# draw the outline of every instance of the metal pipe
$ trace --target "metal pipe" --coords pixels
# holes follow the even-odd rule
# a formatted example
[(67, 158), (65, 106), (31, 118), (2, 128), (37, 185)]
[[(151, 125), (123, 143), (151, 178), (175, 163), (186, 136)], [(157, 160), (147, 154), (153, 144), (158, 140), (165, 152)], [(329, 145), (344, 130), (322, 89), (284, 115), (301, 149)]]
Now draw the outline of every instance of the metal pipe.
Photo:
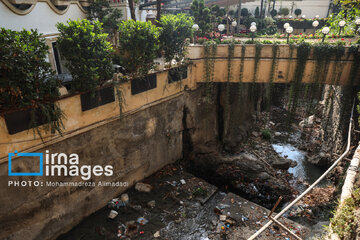
[(280, 226), (282, 228), (296, 239), (298, 240), (302, 240), (302, 239), (288, 229), (287, 227), (277, 220), (271, 217), (270, 218), (270, 219)]
[[(355, 99), (352, 108), (350, 120), (348, 133), (347, 146), (345, 151), (333, 164), (328, 170), (324, 173), (308, 188), (299, 196), (272, 219), (276, 219), (275, 220), (279, 218), (294, 205), (301, 199), (319, 183), (322, 179), (326, 177), (326, 176), (331, 170), (335, 168), (338, 163), (347, 155), (350, 149), (351, 139), (351, 133), (353, 122), (353, 114), (355, 103)], [(268, 223), (267, 223), (260, 229), (249, 238), (246, 240), (252, 240), (259, 236), (262, 232), (268, 228), (273, 222), (271, 219)]]

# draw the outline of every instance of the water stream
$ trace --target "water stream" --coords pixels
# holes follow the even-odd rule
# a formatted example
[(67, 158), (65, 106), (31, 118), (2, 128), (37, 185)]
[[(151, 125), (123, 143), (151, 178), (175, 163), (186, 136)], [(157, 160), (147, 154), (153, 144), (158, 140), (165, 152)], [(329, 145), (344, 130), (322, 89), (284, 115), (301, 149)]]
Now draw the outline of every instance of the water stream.
[[(288, 169), (289, 173), (293, 174), (296, 179), (304, 181), (311, 184), (319, 178), (323, 174), (325, 170), (314, 165), (306, 161), (306, 152), (302, 151), (295, 147), (297, 142), (299, 142), (300, 134), (298, 133), (293, 133), (289, 135), (288, 141), (281, 141), (277, 143), (272, 144), (273, 149), (282, 157), (292, 160), (297, 162), (297, 166)], [(330, 183), (325, 179), (318, 184), (319, 188), (327, 185)], [(303, 187), (298, 190), (305, 190)]]

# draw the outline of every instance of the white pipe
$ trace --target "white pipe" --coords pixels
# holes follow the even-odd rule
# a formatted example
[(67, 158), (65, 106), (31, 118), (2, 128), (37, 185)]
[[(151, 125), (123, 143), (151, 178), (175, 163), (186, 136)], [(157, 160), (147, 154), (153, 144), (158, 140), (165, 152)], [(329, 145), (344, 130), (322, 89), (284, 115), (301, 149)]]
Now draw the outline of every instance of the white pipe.
[[(355, 102), (355, 100), (352, 109), (350, 120), (348, 133), (347, 146), (345, 151), (333, 164), (328, 170), (324, 173), (308, 188), (299, 196), (279, 213), (274, 217), (273, 217), (275, 220), (279, 218), (288, 210), (301, 199), (319, 183), (322, 179), (326, 177), (326, 176), (331, 170), (335, 168), (338, 163), (348, 154), (350, 148), (351, 138), (351, 133), (353, 121), (353, 113)], [(265, 230), (274, 222), (271, 220), (268, 222), (260, 229), (249, 238), (246, 240), (252, 240), (259, 236)]]

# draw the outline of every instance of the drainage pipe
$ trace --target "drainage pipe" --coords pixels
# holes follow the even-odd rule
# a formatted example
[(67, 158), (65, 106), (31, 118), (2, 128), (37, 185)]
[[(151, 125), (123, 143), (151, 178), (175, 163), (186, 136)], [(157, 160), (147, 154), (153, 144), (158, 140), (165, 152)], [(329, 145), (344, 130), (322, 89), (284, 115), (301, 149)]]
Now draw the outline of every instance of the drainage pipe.
[[(348, 153), (350, 149), (351, 141), (351, 134), (353, 122), (353, 113), (355, 104), (355, 100), (352, 107), (351, 113), (348, 132), (347, 145), (345, 152), (338, 158), (328, 170), (324, 173), (308, 188), (292, 202), (287, 206), (272, 219), (278, 220), (277, 219), (279, 218), (294, 205), (300, 200), (318, 184), (321, 180), (325, 178), (328, 173), (335, 168), (338, 164)], [(246, 240), (252, 240), (256, 238), (272, 224), (274, 222), (271, 220), (268, 222), (260, 229), (249, 238)]]

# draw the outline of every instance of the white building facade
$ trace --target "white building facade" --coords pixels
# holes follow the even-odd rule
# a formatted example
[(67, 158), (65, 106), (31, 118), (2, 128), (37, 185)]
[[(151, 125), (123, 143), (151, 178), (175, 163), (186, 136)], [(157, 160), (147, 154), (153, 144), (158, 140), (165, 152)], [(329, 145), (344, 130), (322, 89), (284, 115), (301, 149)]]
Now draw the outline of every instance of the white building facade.
[[(289, 8), (290, 12), (289, 16), (295, 17), (295, 12), (294, 14), (295, 9), (301, 9), (302, 11), (301, 15), (305, 15), (307, 19), (308, 18), (314, 18), (317, 14), (321, 18), (327, 17), (328, 12), (332, 2), (332, 0), (299, 0), (295, 1), (283, 0), (276, 0), (275, 4), (275, 8), (278, 12), (280, 8)], [(254, 15), (256, 7), (260, 8), (261, 4), (261, 0), (257, 0), (253, 1), (243, 1), (241, 8), (247, 8), (252, 15)], [(264, 0), (264, 7), (266, 7), (265, 16), (268, 15), (269, 0)], [(229, 8), (235, 10), (238, 8), (238, 5), (233, 5)], [(273, 1), (270, 0), (270, 10), (272, 10), (273, 5)], [(291, 14), (291, 9), (293, 11)]]

